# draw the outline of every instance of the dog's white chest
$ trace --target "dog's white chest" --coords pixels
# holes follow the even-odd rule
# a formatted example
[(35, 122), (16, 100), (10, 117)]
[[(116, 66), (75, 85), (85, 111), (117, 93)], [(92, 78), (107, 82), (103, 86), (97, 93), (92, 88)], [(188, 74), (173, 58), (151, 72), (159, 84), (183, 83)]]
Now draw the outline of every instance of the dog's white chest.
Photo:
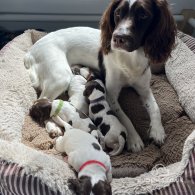
[(111, 77), (113, 77), (114, 76), (116, 80), (119, 79), (125, 84), (123, 85), (130, 85), (136, 82), (144, 72), (148, 65), (148, 61), (147, 58), (143, 57), (142, 51), (137, 51), (129, 53), (125, 52), (113, 51), (113, 52), (104, 57), (104, 59), (106, 70), (106, 76)]

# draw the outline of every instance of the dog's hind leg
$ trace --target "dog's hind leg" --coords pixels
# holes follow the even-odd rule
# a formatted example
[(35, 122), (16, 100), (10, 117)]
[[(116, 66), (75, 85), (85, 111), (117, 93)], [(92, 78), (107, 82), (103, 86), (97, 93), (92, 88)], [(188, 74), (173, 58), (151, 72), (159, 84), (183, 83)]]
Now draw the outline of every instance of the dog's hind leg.
[[(42, 90), (41, 94), (39, 98), (43, 98), (46, 97), (51, 100), (53, 100), (57, 98), (59, 96), (64, 92), (67, 91), (73, 75), (70, 69), (68, 64), (63, 66), (68, 67), (68, 69), (65, 68), (60, 71), (59, 69), (58, 71), (54, 70), (56, 74), (50, 75), (48, 76), (50, 76), (43, 84)], [(58, 66), (60, 65), (56, 65), (54, 66)]]

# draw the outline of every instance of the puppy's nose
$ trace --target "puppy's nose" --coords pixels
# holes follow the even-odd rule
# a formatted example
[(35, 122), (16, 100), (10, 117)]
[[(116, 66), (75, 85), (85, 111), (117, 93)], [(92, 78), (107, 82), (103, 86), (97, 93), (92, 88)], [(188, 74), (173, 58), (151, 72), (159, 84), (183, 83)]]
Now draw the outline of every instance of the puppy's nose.
[(125, 35), (115, 34), (114, 33), (113, 39), (114, 43), (118, 44), (119, 45), (124, 44), (125, 43), (126, 37)]

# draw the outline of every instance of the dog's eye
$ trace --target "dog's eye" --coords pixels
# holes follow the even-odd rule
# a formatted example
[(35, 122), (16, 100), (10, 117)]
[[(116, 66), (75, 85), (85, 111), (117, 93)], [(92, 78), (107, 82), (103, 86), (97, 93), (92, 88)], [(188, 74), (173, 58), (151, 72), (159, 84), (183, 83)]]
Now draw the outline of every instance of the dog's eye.
[(138, 16), (140, 20), (144, 20), (148, 18), (148, 14), (144, 11), (142, 9), (141, 13), (140, 11)]
[(117, 10), (115, 13), (115, 19), (118, 21), (120, 19), (121, 15), (120, 14), (120, 10)]

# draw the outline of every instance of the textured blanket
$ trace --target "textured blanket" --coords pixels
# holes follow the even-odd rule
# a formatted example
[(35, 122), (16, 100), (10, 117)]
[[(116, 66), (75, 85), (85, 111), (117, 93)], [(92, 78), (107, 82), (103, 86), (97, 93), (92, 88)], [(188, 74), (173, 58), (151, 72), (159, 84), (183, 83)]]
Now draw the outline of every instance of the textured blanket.
[[(120, 102), (124, 110), (130, 118), (141, 136), (144, 140), (146, 146), (143, 151), (137, 154), (126, 152), (119, 156), (111, 158), (113, 169), (113, 176), (116, 177), (136, 176), (142, 173), (151, 170), (155, 165), (161, 164), (166, 166), (172, 163), (180, 161), (182, 156), (183, 144), (189, 134), (195, 129), (195, 125), (191, 121), (185, 113), (184, 109), (181, 106), (177, 95), (175, 91), (168, 81), (164, 73), (159, 75), (153, 75), (151, 83), (152, 89), (162, 114), (162, 120), (167, 136), (165, 144), (160, 148), (152, 143), (148, 142), (149, 117), (138, 96), (133, 89), (129, 88), (123, 90), (120, 97)], [(45, 152), (54, 155), (58, 158), (62, 159), (59, 153), (57, 153), (53, 148), (52, 141), (47, 134), (44, 129), (35, 124), (28, 115), (26, 115), (25, 122), (22, 131), (22, 135), (23, 139), (22, 142), (29, 146)], [(177, 61), (176, 65), (177, 67), (178, 61), (182, 62), (183, 57), (190, 55), (195, 58), (195, 55), (178, 39), (177, 47), (173, 52), (171, 60), (168, 61), (166, 65), (166, 70), (168, 73), (174, 71), (172, 67), (173, 61), (176, 57)], [(169, 79), (175, 78), (177, 80), (178, 76), (172, 75)], [(179, 55), (178, 54), (182, 48), (183, 56)], [(36, 42), (36, 37), (32, 40)], [(191, 65), (193, 63), (187, 62)]]
[[(154, 75), (151, 82), (152, 89), (159, 105), (162, 116), (162, 120), (167, 136), (165, 144), (160, 148), (148, 142), (147, 136), (147, 132), (149, 125), (149, 118), (136, 93), (131, 89), (124, 89), (121, 94), (120, 98), (120, 102), (123, 108), (130, 118), (143, 139), (146, 146), (142, 152), (135, 154), (124, 152), (122, 155), (112, 158), (113, 171), (114, 177), (135, 176), (151, 169), (159, 164), (167, 165), (172, 164), (166, 169), (170, 171), (168, 175), (171, 179), (175, 180), (181, 173), (187, 162), (189, 155), (189, 151), (193, 146), (195, 138), (194, 130), (195, 125), (191, 121), (193, 118), (195, 101), (185, 101), (193, 97), (193, 90), (187, 90), (181, 86), (191, 87), (194, 77), (181, 77), (186, 66), (193, 66), (195, 55), (189, 50), (185, 44), (178, 40), (178, 44), (172, 54), (172, 56), (166, 64), (166, 75)], [(62, 192), (67, 192), (67, 188), (62, 188), (66, 183), (66, 178), (75, 176), (63, 161), (57, 159), (62, 157), (52, 149), (52, 141), (48, 136), (43, 128), (41, 128), (30, 119), (28, 115), (28, 109), (36, 98), (36, 93), (32, 87), (26, 71), (23, 65), (23, 58), (25, 53), (32, 45), (37, 40), (45, 34), (31, 30), (33, 31), (27, 31), (22, 35), (16, 38), (0, 51), (0, 90), (1, 94), (0, 115), (0, 158), (10, 161), (13, 161), (24, 167), (28, 173), (34, 174), (39, 177), (52, 188), (54, 187)], [(156, 180), (148, 185), (144, 178), (151, 175), (145, 173), (135, 180), (128, 178), (113, 180), (113, 191), (119, 193), (124, 190), (130, 192), (139, 185), (143, 187), (138, 189), (137, 193), (144, 192), (144, 184), (151, 190), (160, 186), (166, 186), (171, 182)], [(21, 144), (21, 139), (24, 144), (41, 151), (37, 152)], [(161, 173), (155, 172), (152, 177), (157, 177)], [(173, 68), (178, 70), (177, 74), (173, 74)], [(14, 144), (2, 140), (14, 141)], [(45, 156), (42, 152), (51, 154)], [(184, 85), (186, 81), (191, 85)], [(180, 94), (185, 94), (182, 99)], [(190, 134), (188, 141), (185, 141)], [(182, 161), (176, 164), (171, 163)], [(180, 69), (178, 69), (177, 64), (179, 64)], [(181, 56), (180, 52), (184, 52)], [(190, 102), (191, 106), (187, 106)], [(188, 69), (189, 74), (191, 69)], [(190, 119), (186, 114), (189, 114)], [(183, 151), (184, 142), (185, 147)]]

